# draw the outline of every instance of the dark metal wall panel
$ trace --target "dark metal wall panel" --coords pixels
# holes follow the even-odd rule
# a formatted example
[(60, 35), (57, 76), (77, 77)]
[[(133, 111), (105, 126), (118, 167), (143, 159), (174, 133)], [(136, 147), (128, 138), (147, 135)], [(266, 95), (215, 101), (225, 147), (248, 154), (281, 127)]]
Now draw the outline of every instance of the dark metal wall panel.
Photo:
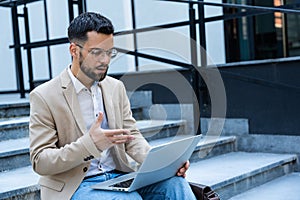
[[(300, 123), (298, 122), (300, 119), (300, 81), (299, 77), (300, 71), (300, 61), (268, 63), (238, 67), (224, 67), (220, 69), (225, 84), (227, 99), (227, 118), (245, 118), (249, 119), (250, 134), (267, 134), (290, 135), (300, 135)], [(232, 76), (239, 73), (239, 77)]]

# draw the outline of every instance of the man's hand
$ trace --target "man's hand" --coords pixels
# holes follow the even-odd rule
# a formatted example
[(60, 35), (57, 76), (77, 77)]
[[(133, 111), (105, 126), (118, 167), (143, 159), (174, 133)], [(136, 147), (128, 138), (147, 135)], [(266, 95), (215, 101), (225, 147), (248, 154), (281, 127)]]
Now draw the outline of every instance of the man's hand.
[(186, 176), (186, 172), (188, 169), (190, 165), (190, 162), (188, 161), (178, 170), (177, 175), (177, 176), (181, 176), (185, 178)]
[(91, 137), (98, 149), (102, 151), (111, 147), (115, 144), (122, 144), (130, 141), (134, 139), (135, 139), (133, 135), (130, 135), (130, 131), (125, 129), (110, 129), (106, 130), (101, 128), (101, 124), (103, 119), (103, 114), (104, 113), (100, 112), (96, 120), (89, 130), (89, 133)]

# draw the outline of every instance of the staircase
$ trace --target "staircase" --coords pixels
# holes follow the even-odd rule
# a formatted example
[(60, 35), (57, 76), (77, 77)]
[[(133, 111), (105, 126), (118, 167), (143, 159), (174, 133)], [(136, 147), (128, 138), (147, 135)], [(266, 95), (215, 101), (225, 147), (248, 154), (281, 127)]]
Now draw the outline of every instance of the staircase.
[[(218, 192), (222, 200), (231, 199), (231, 200), (240, 199), (246, 200), (251, 199), (262, 199), (283, 200), (294, 199), (300, 199), (300, 192), (299, 188), (300, 180), (300, 173), (294, 172), (294, 168), (297, 156), (292, 154), (259, 153), (239, 152), (237, 149), (237, 140), (236, 136), (223, 136), (217, 138), (202, 136), (206, 138), (199, 143), (190, 159), (191, 165), (187, 175), (189, 181), (196, 182), (208, 185)], [(0, 200), (24, 199), (39, 200), (39, 196), (38, 175), (33, 172), (29, 160), (29, 141), (28, 137), (29, 105), (28, 100), (16, 101), (8, 101), (4, 97), (4, 101), (0, 101)], [(132, 108), (134, 116), (137, 120), (137, 125), (142, 133), (152, 146), (158, 145), (169, 141), (175, 137), (183, 137), (191, 133), (190, 123), (188, 118), (184, 119), (173, 117), (168, 112), (163, 116), (161, 115), (156, 118), (150, 118), (149, 111), (155, 112), (152, 103), (152, 97), (150, 92), (146, 92), (129, 93)], [(172, 106), (167, 105), (166, 108), (171, 110)]]

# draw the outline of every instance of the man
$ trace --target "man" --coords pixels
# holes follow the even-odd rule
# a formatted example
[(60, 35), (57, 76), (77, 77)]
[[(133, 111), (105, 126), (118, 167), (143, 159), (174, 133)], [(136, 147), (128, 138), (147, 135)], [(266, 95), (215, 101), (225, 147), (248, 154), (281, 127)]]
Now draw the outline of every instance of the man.
[(99, 14), (88, 12), (80, 15), (73, 20), (68, 29), (68, 35), (70, 43), (69, 50), (73, 59), (72, 64), (57, 77), (33, 90), (30, 94), (30, 156), (33, 168), (40, 176), (41, 196), (42, 200), (81, 199), (166, 199), (195, 199), (187, 182), (183, 177), (189, 166), (188, 162), (179, 170), (176, 176), (165, 181), (142, 188), (135, 192), (127, 193), (109, 191), (93, 190), (89, 186), (121, 175), (135, 170), (128, 160), (128, 155), (138, 163), (142, 163), (149, 150), (149, 145), (136, 127), (124, 86), (121, 82), (106, 75), (111, 58), (115, 56), (117, 52), (114, 48), (113, 39), (114, 28), (109, 19)]

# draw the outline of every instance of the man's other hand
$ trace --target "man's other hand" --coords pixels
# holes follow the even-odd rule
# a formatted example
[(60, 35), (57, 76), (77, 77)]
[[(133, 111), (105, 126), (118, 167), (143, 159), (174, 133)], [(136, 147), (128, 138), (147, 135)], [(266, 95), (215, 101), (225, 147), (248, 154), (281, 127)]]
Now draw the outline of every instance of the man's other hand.
[(104, 113), (100, 112), (96, 120), (89, 130), (89, 133), (91, 137), (98, 149), (102, 151), (111, 147), (115, 144), (122, 144), (130, 141), (136, 138), (132, 135), (131, 135), (129, 130), (123, 129), (103, 129), (102, 130), (101, 125), (103, 118), (103, 114)]
[(190, 165), (190, 162), (188, 161), (178, 170), (176, 175), (179, 176), (181, 176), (185, 178), (186, 176), (186, 172), (188, 169)]

